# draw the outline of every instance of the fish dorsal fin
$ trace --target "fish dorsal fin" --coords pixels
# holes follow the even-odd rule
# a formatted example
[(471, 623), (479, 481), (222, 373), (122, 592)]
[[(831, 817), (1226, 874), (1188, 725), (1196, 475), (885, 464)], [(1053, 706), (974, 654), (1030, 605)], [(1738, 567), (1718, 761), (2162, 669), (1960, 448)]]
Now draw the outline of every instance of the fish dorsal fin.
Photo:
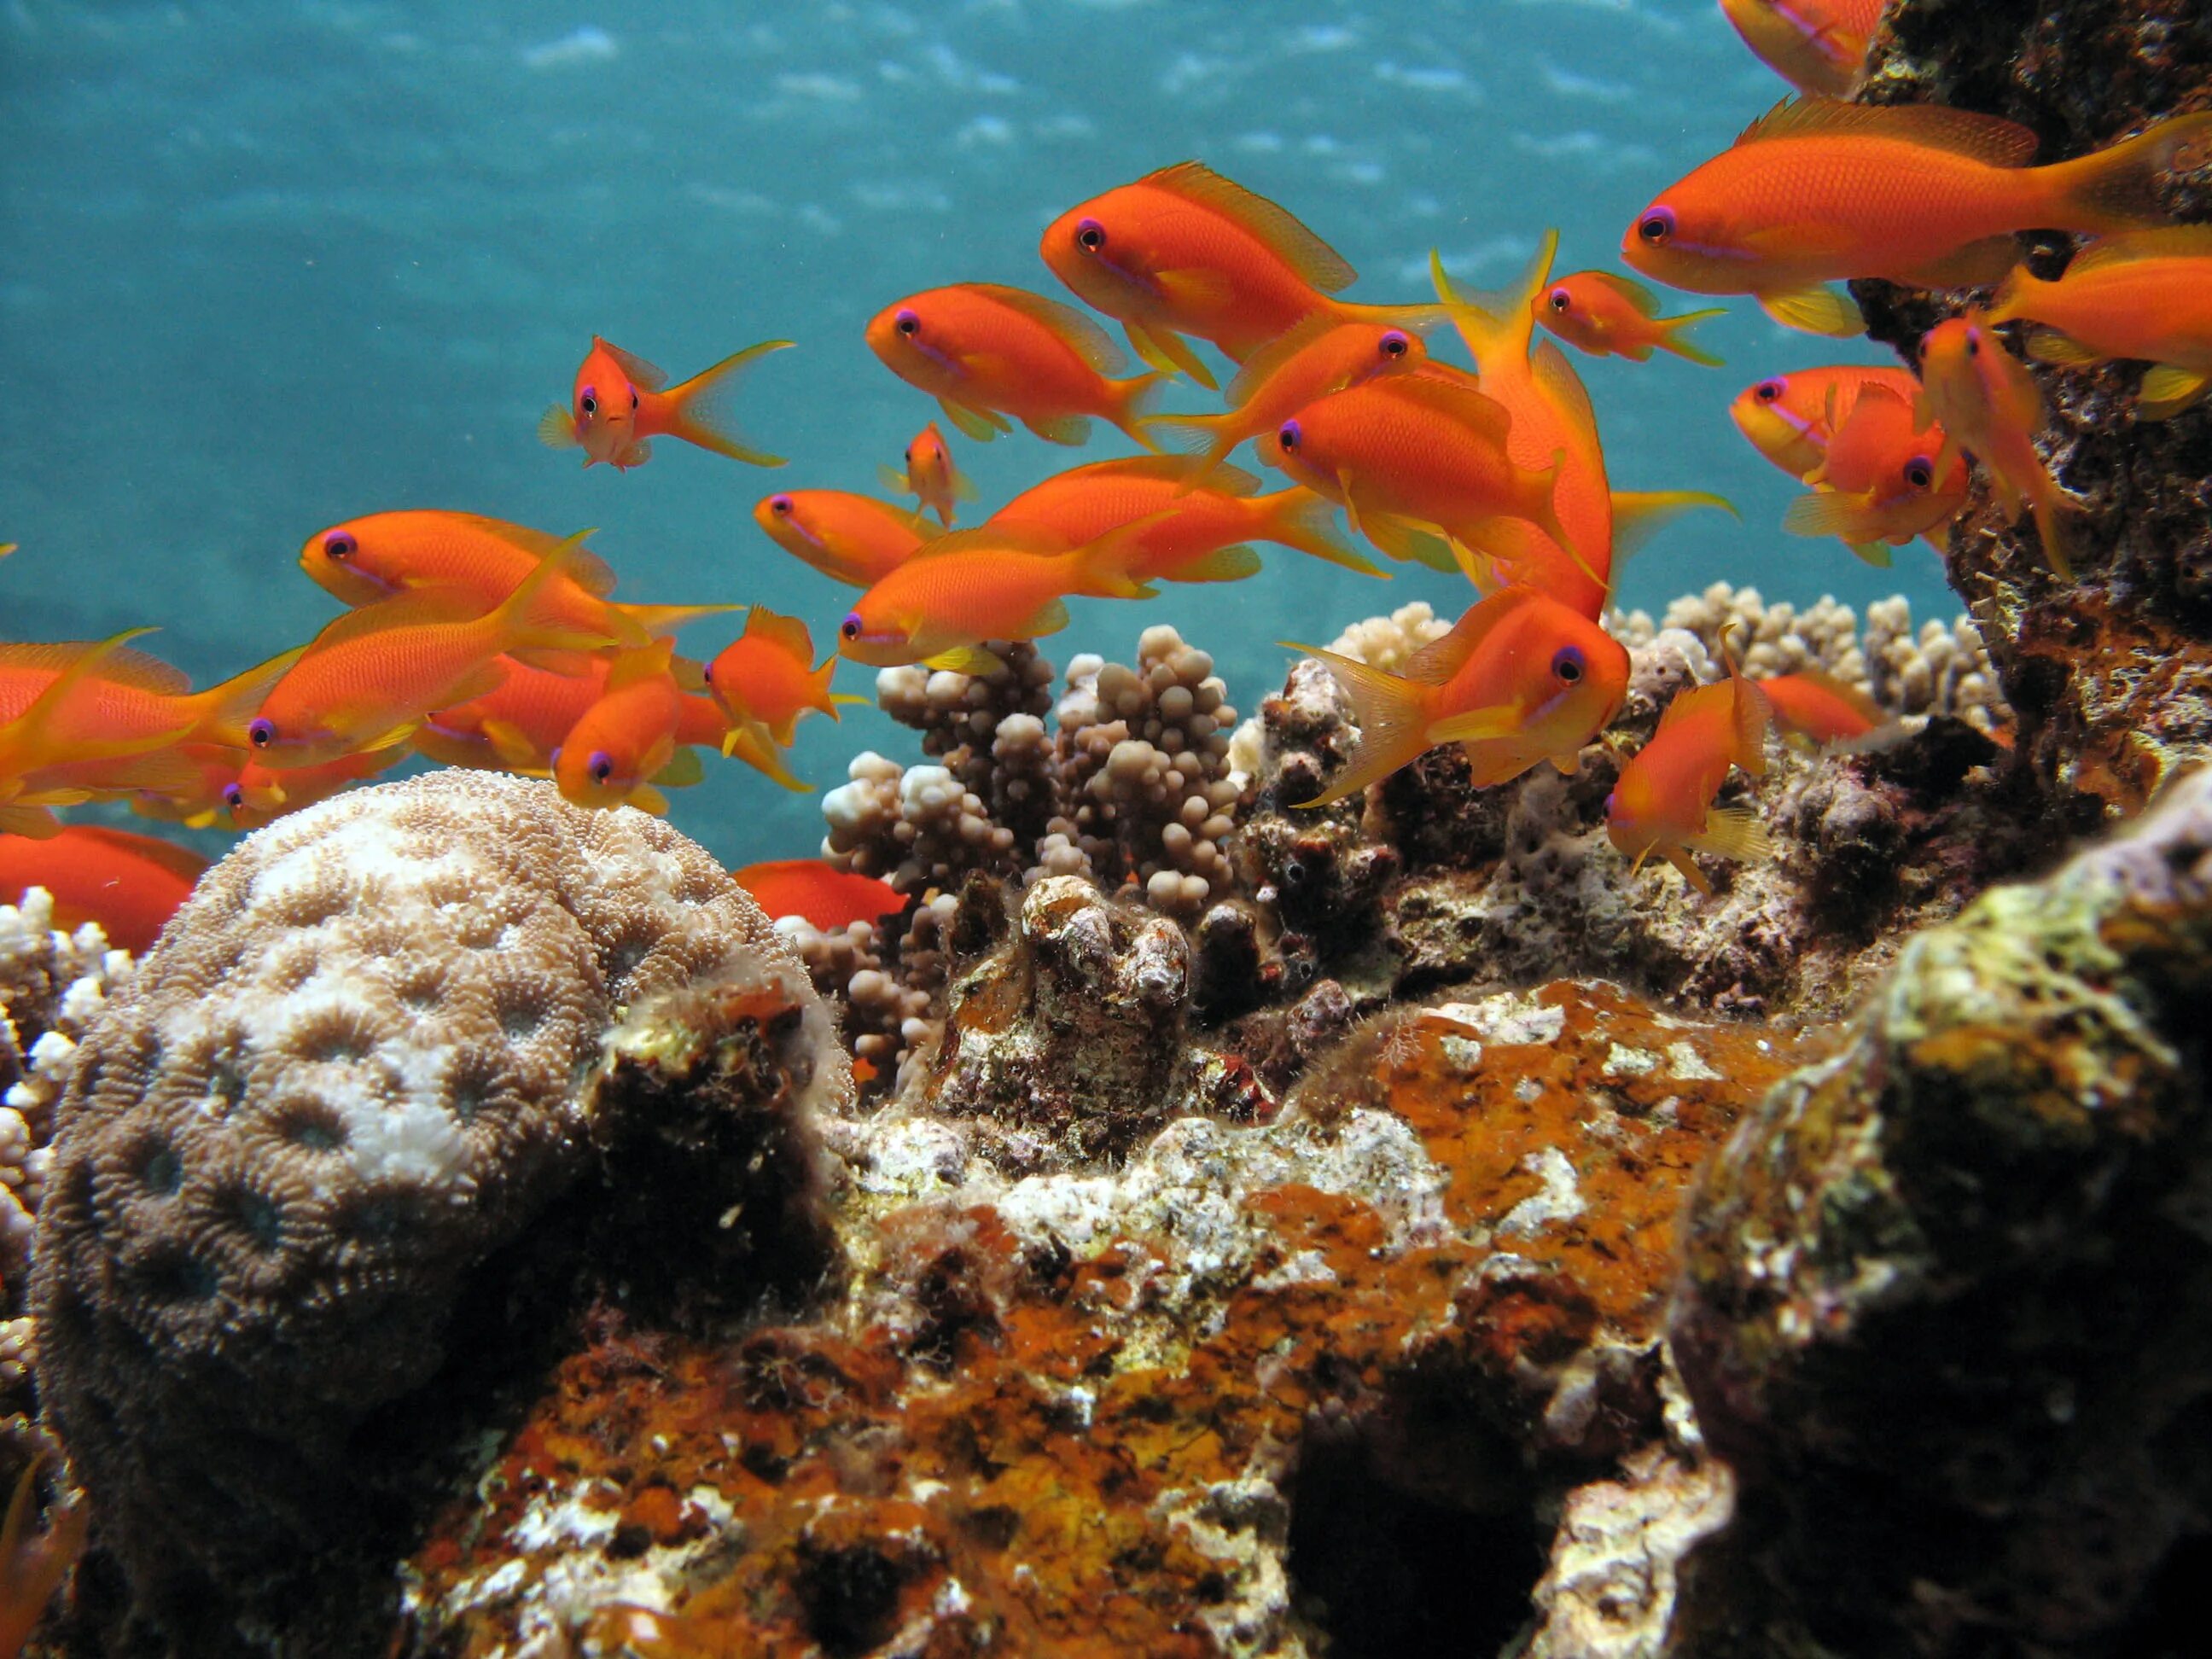
[(1113, 375), (1126, 373), (1130, 367), (1127, 355), (1096, 322), (1064, 303), (1022, 289), (1006, 285), (979, 283), (967, 285), (971, 291), (985, 295), (1049, 331), (1101, 374)]
[(1405, 663), (1403, 678), (1442, 685), (1457, 673), (1503, 621), (1517, 612), (1534, 594), (1534, 590), (1510, 586), (1482, 599), (1468, 608), (1446, 634), (1414, 653)]
[(1182, 454), (1136, 456), (1088, 464), (1057, 476), (1061, 478), (1138, 478), (1177, 483), (1189, 482), (1193, 489), (1242, 498), (1260, 493), (1260, 479), (1243, 468), (1221, 464), (1201, 472), (1195, 458)]
[(1357, 273), (1333, 248), (1281, 206), (1237, 185), (1194, 160), (1159, 169), (1139, 182), (1218, 213), (1262, 242), (1288, 264), (1300, 279), (1322, 293), (1333, 294), (1350, 285)]
[[(560, 549), (568, 538), (550, 532), (483, 515), (456, 514), (457, 519), (480, 532), (520, 549), (541, 561)], [(605, 598), (616, 586), (616, 574), (598, 555), (580, 545), (570, 554), (569, 574), (594, 597)]]
[(478, 593), (448, 586), (412, 590), (347, 613), (326, 625), (307, 647), (310, 653), (402, 627), (454, 624), (479, 619), (491, 611)]
[(1510, 432), (1511, 416), (1504, 405), (1480, 391), (1469, 380), (1443, 379), (1424, 369), (1390, 377), (1385, 383), (1392, 394), (1464, 426), (1486, 441), (1503, 448)]
[(210, 866), (208, 858), (167, 840), (96, 825), (82, 824), (72, 826), (71, 833), (80, 840), (91, 842), (143, 860), (187, 882), (196, 882)]
[(606, 341), (604, 337), (594, 336), (593, 345), (611, 356), (635, 385), (650, 391), (659, 391), (667, 385), (668, 375), (655, 365)]
[(1866, 106), (1810, 94), (1784, 100), (1746, 127), (1736, 142), (1737, 147), (1782, 139), (1843, 136), (1893, 138), (1944, 150), (2000, 167), (2021, 167), (2032, 159), (2039, 142), (2032, 130), (2002, 118), (1935, 105)]
[(1343, 325), (1341, 319), (1328, 311), (1316, 312), (1261, 345), (1243, 364), (1224, 393), (1226, 403), (1233, 408), (1241, 406), (1285, 365), (1314, 343)]
[(951, 555), (988, 550), (1044, 556), (1061, 556), (1073, 550), (1066, 536), (1043, 526), (1018, 523), (988, 523), (971, 529), (951, 532), (924, 542), (909, 555), (902, 568)]
[(1659, 305), (1657, 296), (1645, 285), (1613, 272), (1592, 270), (1580, 274), (1589, 281), (1616, 294), (1640, 314), (1649, 317), (1657, 314)]
[[(182, 696), (191, 690), (189, 677), (172, 665), (143, 652), (118, 646), (106, 650), (90, 677), (162, 696)], [(62, 642), (0, 645), (0, 669), (66, 672), (105, 642), (65, 641)]]
[(629, 686), (669, 676), (674, 648), (674, 640), (663, 637), (646, 646), (623, 651), (616, 657), (606, 676), (605, 690), (610, 693)]
[(2101, 238), (2088, 244), (2072, 259), (2059, 280), (2152, 258), (2201, 258), (2212, 260), (2212, 224), (2194, 224), (2129, 233)]
[(748, 613), (744, 637), (757, 638), (792, 655), (805, 665), (813, 662), (811, 635), (805, 623), (796, 617), (783, 616), (756, 604)]

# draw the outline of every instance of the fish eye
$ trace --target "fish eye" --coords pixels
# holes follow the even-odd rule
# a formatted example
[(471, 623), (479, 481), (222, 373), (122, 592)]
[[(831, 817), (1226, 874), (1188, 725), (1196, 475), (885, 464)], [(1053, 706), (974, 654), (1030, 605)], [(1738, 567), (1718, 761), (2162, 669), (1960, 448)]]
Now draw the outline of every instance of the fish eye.
[(1904, 469), (1904, 477), (1908, 485), (1917, 489), (1928, 488), (1933, 482), (1932, 463), (1926, 457), (1914, 457)]
[(787, 516), (793, 513), (795, 505), (792, 497), (787, 495), (777, 495), (769, 500), (770, 511), (780, 516)]
[(917, 313), (909, 308), (902, 308), (895, 314), (894, 324), (897, 332), (910, 337), (918, 332), (921, 324)]
[(1559, 287), (1553, 289), (1548, 296), (1549, 306), (1557, 313), (1564, 313), (1570, 309), (1571, 302), (1571, 294), (1565, 287)]
[(605, 751), (594, 750), (588, 758), (586, 770), (594, 782), (605, 785), (615, 772), (613, 758)]
[(861, 636), (862, 624), (857, 612), (848, 614), (840, 627), (841, 636), (847, 641), (856, 641)]
[(1398, 358), (1405, 356), (1410, 349), (1410, 338), (1401, 331), (1391, 330), (1382, 335), (1379, 343), (1380, 350), (1385, 357)]
[(1096, 219), (1085, 218), (1078, 224), (1075, 239), (1078, 246), (1085, 251), (1095, 252), (1105, 245), (1107, 239), (1105, 228)]
[(1555, 678), (1567, 684), (1577, 684), (1583, 678), (1585, 672), (1584, 656), (1577, 647), (1567, 646), (1560, 648), (1552, 659), (1551, 671)]
[(266, 718), (258, 718), (250, 724), (247, 729), (249, 741), (255, 748), (265, 748), (275, 739), (276, 733), (274, 723)]
[(224, 787), (222, 793), (222, 798), (227, 810), (234, 813), (242, 811), (246, 804), (244, 791), (239, 784), (234, 782)]
[(582, 415), (587, 418), (593, 416), (598, 411), (599, 404), (595, 389), (587, 387), (579, 398), (579, 408)]
[(1965, 347), (1966, 355), (1971, 357), (1978, 356), (1980, 346), (1980, 339), (1978, 332), (1970, 331), (1967, 334)]
[(1284, 422), (1278, 434), (1279, 445), (1286, 452), (1296, 452), (1303, 437), (1299, 423), (1295, 418)]
[(913, 451), (910, 447), (902, 452), (902, 459), (911, 466), (914, 459)]
[(1671, 209), (1661, 206), (1650, 210), (1639, 222), (1637, 228), (1637, 234), (1645, 244), (1656, 246), (1664, 244), (1673, 234), (1676, 227), (1676, 216)]
[(1785, 382), (1778, 377), (1759, 382), (1753, 390), (1756, 399), (1762, 403), (1771, 404), (1778, 400), (1785, 391)]
[(634, 387), (631, 392), (630, 403), (633, 412), (640, 407), (640, 398)]
[(326, 556), (335, 560), (344, 561), (358, 551), (357, 540), (349, 533), (341, 531), (331, 532), (324, 538), (323, 546)]

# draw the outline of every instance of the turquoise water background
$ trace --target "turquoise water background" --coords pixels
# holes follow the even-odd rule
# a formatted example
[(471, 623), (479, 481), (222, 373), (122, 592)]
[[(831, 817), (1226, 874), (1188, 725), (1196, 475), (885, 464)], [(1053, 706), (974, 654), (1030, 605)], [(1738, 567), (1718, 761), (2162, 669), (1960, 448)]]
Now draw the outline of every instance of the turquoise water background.
[[(158, 623), (150, 647), (206, 679), (302, 641), (339, 608), (295, 568), (302, 539), (330, 521), (402, 506), (471, 509), (563, 532), (592, 524), (629, 599), (760, 602), (805, 618), (825, 648), (851, 595), (779, 551), (751, 523), (751, 504), (773, 488), (877, 489), (876, 472), (937, 410), (866, 350), (866, 318), (909, 290), (975, 278), (1066, 296), (1036, 255), (1042, 228), (1075, 201), (1190, 156), (1284, 204), (1352, 261), (1360, 301), (1426, 300), (1428, 249), (1478, 288), (1509, 282), (1548, 224), (1563, 230), (1560, 270), (1609, 267), (1635, 211), (1787, 91), (1741, 45), (1711, 0), (1438, 0), (1329, 9), (1164, 0), (987, 0), (939, 5), (416, 3), (70, 4), (0, 3), (0, 538), (23, 544), (0, 568), (0, 638), (61, 639)], [(1702, 331), (1729, 367), (1576, 358), (1593, 392), (1615, 487), (1716, 489), (1739, 502), (1742, 524), (1701, 514), (1668, 532), (1622, 573), (1620, 601), (1649, 608), (1719, 578), (1798, 601), (1907, 592), (1920, 616), (1954, 611), (1933, 554), (1916, 544), (1887, 573), (1775, 528), (1794, 487), (1741, 441), (1725, 410), (1741, 386), (1787, 368), (1885, 353), (1784, 332), (1743, 301)], [(1147, 605), (1088, 602), (1047, 652), (1131, 657), (1140, 629), (1164, 620), (1213, 652), (1242, 710), (1281, 681), (1281, 635), (1316, 638), (1417, 597), (1455, 612), (1468, 590), (1431, 572), (1378, 583), (1272, 548), (1259, 579), (1225, 587), (1172, 586)], [(799, 342), (756, 370), (740, 399), (747, 435), (791, 462), (767, 473), (662, 439), (647, 466), (624, 475), (539, 447), (533, 424), (567, 390), (594, 331), (683, 376), (758, 338)], [(673, 820), (730, 860), (812, 851), (819, 811), (731, 763), (678, 799)], [(1079, 453), (1016, 434), (987, 447), (952, 441), (989, 507), (1052, 471), (1130, 449), (1109, 431)], [(869, 710), (803, 726), (798, 771), (826, 788), (864, 745), (912, 760), (914, 738)], [(734, 631), (709, 621), (685, 632), (686, 651), (709, 655)], [(866, 693), (873, 673), (848, 665), (840, 687)]]

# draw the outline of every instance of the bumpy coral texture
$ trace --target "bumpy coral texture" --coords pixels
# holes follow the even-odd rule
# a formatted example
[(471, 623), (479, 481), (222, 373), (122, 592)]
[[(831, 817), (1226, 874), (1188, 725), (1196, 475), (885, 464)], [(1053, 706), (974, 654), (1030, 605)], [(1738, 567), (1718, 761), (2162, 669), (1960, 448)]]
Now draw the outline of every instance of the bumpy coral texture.
[[(102, 1534), (143, 1590), (196, 1566), (217, 1581), (231, 1565), (303, 1548), (336, 1523), (326, 1483), (348, 1459), (348, 1437), (377, 1408), (422, 1387), (447, 1357), (448, 1321), (467, 1276), (568, 1184), (608, 1127), (587, 1121), (586, 1080), (624, 1012), (708, 982), (778, 994), (827, 1048), (828, 1021), (763, 915), (706, 853), (651, 817), (570, 809), (543, 784), (457, 771), (347, 794), (252, 836), (207, 876), (167, 936), (83, 1038), (63, 1105), (35, 1285), (48, 1407), (100, 1510)], [(842, 1084), (842, 1066), (816, 1076), (808, 1093), (826, 1102)]]

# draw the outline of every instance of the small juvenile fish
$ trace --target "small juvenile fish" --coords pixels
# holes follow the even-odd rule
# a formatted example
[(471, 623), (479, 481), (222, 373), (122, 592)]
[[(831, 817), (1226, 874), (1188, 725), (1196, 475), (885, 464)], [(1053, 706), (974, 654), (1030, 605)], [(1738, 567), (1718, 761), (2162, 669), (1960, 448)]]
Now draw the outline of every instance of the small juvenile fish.
[(1948, 544), (1945, 528), (1965, 504), (1970, 483), (1963, 458), (1948, 448), (1940, 424), (1919, 425), (1912, 404), (1886, 385), (1869, 383), (1863, 386), (1831, 441), (1821, 464), (1805, 476), (1815, 493), (1796, 498), (1786, 509), (1782, 527), (1794, 535), (1839, 537), (1865, 562), (1887, 568), (1893, 562), (1888, 549), (1923, 535), (1940, 550)]
[(1923, 289), (1996, 283), (2017, 261), (2016, 232), (2038, 228), (2105, 234), (2170, 223), (2156, 188), (2168, 170), (2189, 170), (2212, 156), (2212, 111), (2178, 116), (2079, 160), (2029, 167), (2037, 139), (2028, 129), (1997, 118), (1937, 106), (1864, 106), (1808, 96), (1785, 101), (1747, 129), (1734, 146), (1673, 185), (1632, 221), (1623, 239), (1622, 257), (1637, 271), (1676, 288), (1709, 295), (1748, 294), (1784, 325), (1824, 334), (1857, 335), (1864, 326), (1855, 303), (1824, 284), (1849, 278), (1880, 278)]
[[(664, 639), (643, 648), (622, 652), (610, 664), (599, 696), (578, 719), (551, 756), (553, 778), (563, 798), (580, 806), (608, 808), (627, 804), (657, 815), (665, 814), (668, 803), (660, 788), (696, 783), (703, 774), (696, 750), (679, 745), (685, 721), (685, 698), (672, 668), (673, 643)], [(708, 739), (719, 746), (723, 732), (717, 728)]]
[[(411, 591), (441, 588), (465, 591), (488, 610), (506, 598), (548, 556), (564, 544), (562, 537), (481, 515), (434, 510), (404, 510), (369, 514), (325, 527), (307, 539), (301, 550), (300, 567), (320, 586), (350, 607), (372, 605)], [(570, 556), (568, 573), (555, 580), (547, 598), (567, 623), (579, 630), (605, 634), (626, 646), (637, 647), (695, 619), (737, 609), (734, 605), (648, 605), (616, 603), (609, 599), (616, 575), (596, 555), (579, 544)]]
[(1145, 599), (1156, 594), (1129, 575), (1127, 564), (1135, 550), (1128, 538), (1112, 537), (1068, 550), (1063, 538), (1023, 525), (988, 525), (943, 536), (861, 595), (840, 627), (841, 655), (879, 667), (918, 662), (969, 672), (991, 672), (998, 660), (980, 647), (985, 641), (1035, 639), (1067, 626), (1066, 596)]
[(506, 677), (498, 658), (536, 652), (590, 652), (616, 645), (611, 636), (574, 628), (562, 613), (562, 577), (571, 576), (580, 536), (562, 544), (499, 606), (486, 611), (478, 599), (463, 591), (428, 588), (348, 613), (326, 626), (270, 690), (246, 736), (260, 760), (279, 771), (319, 764), (349, 752), (384, 749), (407, 740), (433, 710), (470, 700), (494, 690)]
[[(1439, 364), (1413, 373), (1388, 376), (1328, 395), (1284, 422), (1275, 434), (1285, 471), (1299, 483), (1345, 506), (1355, 529), (1394, 558), (1416, 558), (1443, 570), (1454, 568), (1449, 542), (1480, 549), (1486, 527), (1502, 519), (1526, 519), (1564, 546), (1568, 539), (1553, 506), (1560, 457), (1538, 470), (1518, 465), (1508, 454), (1510, 415), (1463, 374), (1443, 379)], [(1443, 543), (1419, 533), (1424, 526), (1442, 532)]]
[(1178, 447), (1202, 453), (1197, 467), (1187, 476), (1193, 485), (1221, 465), (1230, 453), (1247, 439), (1259, 441), (1263, 458), (1272, 465), (1279, 459), (1271, 443), (1280, 424), (1305, 405), (1339, 390), (1383, 375), (1414, 368), (1428, 361), (1427, 348), (1419, 335), (1396, 325), (1346, 321), (1322, 312), (1255, 351), (1226, 391), (1231, 409), (1220, 414), (1155, 416), (1149, 423)]
[(1655, 851), (1673, 865), (1700, 895), (1711, 896), (1714, 886), (1689, 855), (1698, 852), (1740, 860), (1765, 857), (1773, 850), (1763, 823), (1750, 807), (1719, 808), (1713, 800), (1733, 766), (1759, 778), (1765, 770), (1765, 743), (1772, 713), (1763, 691), (1746, 677), (1723, 641), (1729, 676), (1722, 681), (1683, 690), (1668, 704), (1651, 739), (1625, 763), (1607, 803), (1607, 832), (1615, 848), (1633, 860), (1632, 874)]
[[(278, 773), (253, 759), (235, 766), (219, 792), (221, 815), (231, 828), (249, 831), (336, 794), (354, 783), (376, 775), (405, 758), (404, 750), (396, 748), (343, 756), (320, 765)], [(214, 813), (204, 821), (215, 822)]]
[(1121, 353), (1097, 325), (1069, 307), (1024, 290), (999, 284), (964, 283), (919, 292), (884, 308), (867, 325), (868, 345), (892, 372), (937, 398), (946, 416), (969, 437), (984, 441), (1011, 428), (1011, 416), (1047, 441), (1074, 447), (1088, 441), (1091, 416), (1105, 419), (1147, 450), (1158, 448), (1141, 420), (1166, 377), (1158, 371), (1115, 380), (1127, 366)]
[(1857, 743), (1888, 723), (1888, 716), (1866, 693), (1820, 671), (1807, 669), (1788, 675), (1766, 678), (1755, 683), (1768, 702), (1774, 727), (1787, 740), (1800, 747), (1814, 750)]
[(1996, 292), (1985, 319), (1991, 325), (2023, 319), (2044, 324), (2028, 340), (2028, 354), (2040, 361), (2072, 367), (2120, 359), (2150, 362), (2137, 399), (2139, 418), (2164, 419), (2196, 404), (2212, 384), (2212, 226), (2196, 225), (2110, 236), (2084, 247), (2056, 281), (2042, 281), (2023, 266), (2014, 268)]
[(1698, 321), (1725, 314), (1725, 307), (1709, 308), (1673, 317), (1659, 317), (1657, 297), (1644, 285), (1609, 272), (1591, 270), (1569, 274), (1554, 281), (1535, 302), (1535, 319), (1551, 333), (1592, 356), (1616, 355), (1638, 362), (1647, 361), (1656, 348), (1697, 363), (1718, 368), (1723, 361), (1684, 337), (1682, 331)]
[(778, 545), (825, 576), (853, 586), (872, 586), (939, 532), (928, 521), (909, 509), (854, 492), (816, 489), (779, 492), (763, 497), (754, 508), (754, 520)]
[(991, 525), (1024, 525), (1052, 532), (1075, 547), (1125, 530), (1132, 541), (1127, 570), (1136, 581), (1229, 581), (1255, 574), (1261, 563), (1251, 541), (1272, 542), (1376, 577), (1386, 574), (1341, 543), (1334, 532), (1332, 504), (1301, 486), (1260, 495), (1258, 479), (1236, 467), (1215, 467), (1201, 487), (1191, 487), (1192, 464), (1175, 457), (1139, 457), (1087, 465), (1050, 477), (1006, 503), (987, 521)]
[(52, 896), (55, 925), (71, 933), (88, 921), (100, 924), (111, 945), (140, 954), (147, 951), (208, 866), (208, 860), (173, 842), (132, 832), (87, 824), (70, 824), (51, 838), (0, 834), (0, 902), (18, 905), (26, 889), (41, 886)]
[(1871, 36), (1886, 0), (1721, 0), (1721, 9), (1749, 48), (1774, 71), (1802, 92), (1844, 98), (1853, 93), (1862, 75)]
[(870, 921), (903, 910), (907, 900), (887, 883), (853, 872), (836, 870), (817, 858), (757, 862), (732, 872), (733, 878), (753, 896), (770, 918), (799, 916), (822, 933), (841, 932), (855, 921)]
[(749, 611), (744, 633), (708, 664), (703, 674), (710, 694), (735, 726), (757, 720), (777, 746), (790, 745), (799, 718), (807, 711), (819, 711), (837, 720), (839, 702), (865, 703), (865, 698), (841, 698), (830, 690), (838, 658), (834, 654), (814, 666), (811, 635), (804, 623), (757, 605)]
[(1832, 407), (1838, 419), (1847, 417), (1862, 386), (1884, 386), (1909, 404), (1918, 396), (1918, 379), (1905, 368), (1830, 364), (1767, 377), (1745, 388), (1732, 403), (1729, 412), (1739, 430), (1767, 460), (1799, 481), (1822, 465), (1832, 433), (1829, 414)]
[(596, 336), (575, 376), (570, 407), (551, 406), (538, 421), (538, 435), (549, 448), (582, 447), (586, 466), (604, 461), (624, 471), (650, 459), (650, 439), (665, 434), (748, 464), (764, 466), (782, 465), (783, 459), (751, 448), (732, 425), (726, 405), (744, 370), (767, 354), (792, 346), (789, 341), (766, 341), (750, 347), (671, 388), (663, 370)]
[(1580, 750), (1612, 720), (1626, 694), (1629, 669), (1627, 652), (1595, 623), (1534, 588), (1509, 586), (1471, 605), (1449, 633), (1413, 655), (1402, 674), (1387, 672), (1333, 652), (1285, 641), (1284, 645), (1320, 659), (1353, 703), (1359, 739), (1346, 766), (1320, 794), (1299, 805), (1314, 808), (1346, 799), (1446, 742), (1463, 744), (1477, 787), (1504, 783), (1547, 759), (1564, 775), (1575, 772)]
[(953, 525), (957, 503), (973, 499), (975, 492), (970, 481), (957, 467), (946, 442), (934, 422), (927, 423), (902, 453), (903, 469), (884, 466), (879, 474), (886, 488), (915, 495), (922, 511), (936, 513), (941, 526), (949, 529)]
[(1193, 161), (1176, 164), (1083, 203), (1060, 216), (1043, 234), (1040, 255), (1060, 279), (1093, 308), (1121, 322), (1136, 355), (1162, 370), (1180, 370), (1210, 389), (1215, 380), (1183, 337), (1206, 338), (1241, 363), (1268, 342), (1314, 317), (1409, 328), (1425, 326), (1440, 319), (1435, 306), (1361, 306), (1332, 297), (1354, 280), (1355, 271), (1334, 251), (1286, 210)]
[(2060, 580), (2071, 580), (2068, 520), (2075, 509), (2037, 451), (2033, 441), (2045, 422), (2046, 410), (2040, 391), (2029, 370), (2011, 355), (1978, 309), (1940, 323), (1922, 338), (1921, 391), (1914, 412), (1919, 424), (1938, 420), (1948, 435), (1938, 471), (1962, 448), (1981, 463), (2002, 506), (2015, 521), (2025, 507), (2032, 511), (2046, 558)]

